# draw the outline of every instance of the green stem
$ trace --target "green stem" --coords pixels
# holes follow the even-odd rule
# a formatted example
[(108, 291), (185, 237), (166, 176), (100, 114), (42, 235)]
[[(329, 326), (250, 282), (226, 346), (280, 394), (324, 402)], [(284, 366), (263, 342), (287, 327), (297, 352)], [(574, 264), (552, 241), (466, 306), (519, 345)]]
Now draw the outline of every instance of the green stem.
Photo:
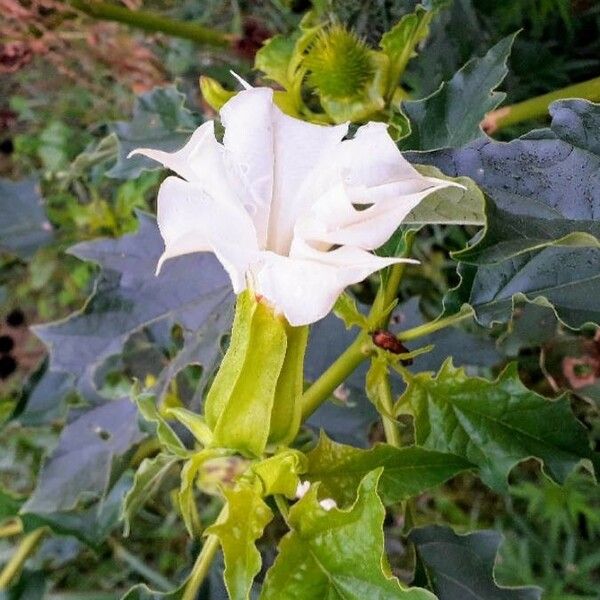
[(0, 591), (7, 589), (12, 581), (17, 578), (25, 562), (35, 551), (48, 531), (45, 527), (37, 529), (25, 536), (21, 543), (0, 574)]
[(216, 535), (209, 535), (206, 539), (199, 555), (194, 565), (182, 596), (182, 600), (195, 600), (198, 594), (201, 585), (207, 575), (220, 544), (219, 539)]
[(190, 22), (171, 19), (160, 14), (146, 11), (133, 11), (121, 6), (94, 0), (69, 0), (70, 5), (82, 12), (96, 19), (114, 21), (147, 31), (164, 33), (176, 37), (190, 40), (198, 44), (209, 45), (219, 47), (229, 47), (235, 37), (230, 34), (221, 32)]
[(23, 528), (22, 524), (20, 520), (15, 520), (4, 525), (0, 527), (0, 539), (3, 538), (21, 534), (23, 532)]
[(308, 389), (302, 397), (302, 420), (305, 421), (335, 390), (369, 355), (372, 346), (367, 334), (365, 332), (361, 332), (354, 341), (336, 360)]
[(388, 373), (386, 373), (379, 383), (377, 391), (379, 402), (384, 410), (381, 416), (384, 428), (384, 431), (387, 443), (398, 448), (401, 446), (401, 439), (397, 424), (391, 415), (393, 414), (393, 397)]
[(160, 574), (156, 572), (129, 551), (114, 539), (109, 539), (108, 542), (112, 549), (116, 558), (126, 563), (134, 571), (146, 579), (162, 591), (167, 591), (173, 589), (173, 584), (167, 579)]
[[(303, 422), (309, 417), (360, 364), (370, 356), (373, 350), (373, 345), (369, 337), (368, 332), (362, 331), (355, 340), (338, 358), (307, 390), (302, 397), (302, 418)], [(390, 305), (396, 298), (399, 285), (405, 269), (406, 263), (399, 263), (391, 267), (386, 282), (380, 286), (368, 318), (374, 329), (387, 327), (390, 316), (386, 311)], [(414, 237), (414, 232), (407, 232), (406, 237), (406, 248), (404, 254), (408, 255), (411, 250)]]
[(454, 315), (436, 320), (404, 331), (398, 335), (398, 339), (403, 342), (426, 336), (437, 331), (457, 324), (460, 322), (472, 317), (473, 313), (473, 309), (469, 306), (465, 305), (459, 312)]
[(500, 108), (488, 114), (484, 120), (483, 127), (489, 134), (502, 128), (528, 120), (543, 117), (547, 114), (549, 105), (556, 100), (571, 98), (583, 98), (592, 101), (600, 101), (600, 76), (593, 79), (575, 84), (566, 87), (513, 105)]
[(285, 522), (288, 523), (289, 507), (285, 498), (279, 494), (275, 494), (274, 497), (275, 503)]

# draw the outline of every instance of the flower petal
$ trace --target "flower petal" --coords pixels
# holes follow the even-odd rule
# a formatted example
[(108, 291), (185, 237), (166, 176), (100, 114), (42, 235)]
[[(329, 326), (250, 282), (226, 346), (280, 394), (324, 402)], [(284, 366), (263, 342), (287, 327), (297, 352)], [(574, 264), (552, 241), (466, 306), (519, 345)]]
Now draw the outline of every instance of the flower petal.
[(195, 130), (188, 142), (179, 150), (171, 153), (165, 151), (148, 148), (138, 148), (129, 153), (128, 158), (137, 155), (143, 155), (162, 164), (167, 168), (173, 171), (188, 181), (194, 181), (198, 171), (204, 166), (194, 159), (198, 151), (204, 144), (209, 143), (216, 142), (214, 135), (214, 121), (207, 121)]
[[(409, 162), (405, 159), (388, 133), (386, 124), (379, 122), (371, 122), (358, 129), (353, 139), (345, 141), (341, 146), (336, 162), (343, 171), (345, 181), (350, 187), (354, 186), (375, 187), (388, 183), (403, 180), (413, 180), (418, 187), (423, 178)], [(421, 191), (422, 188), (406, 191)]]
[(359, 211), (354, 207), (356, 203), (352, 197), (352, 190), (345, 184), (340, 182), (320, 197), (313, 205), (308, 214), (299, 219), (295, 229), (295, 236), (306, 241), (319, 244), (323, 247), (334, 245), (348, 245), (370, 250), (376, 249), (387, 241), (410, 212), (415, 207), (428, 195), (451, 184), (438, 179), (435, 186), (429, 180), (420, 187), (427, 186), (422, 191), (406, 193), (405, 181), (394, 182), (370, 188), (366, 191), (373, 203)]
[(158, 271), (166, 259), (194, 252), (213, 251), (229, 275), (235, 292), (240, 293), (246, 286), (245, 275), (251, 265), (257, 258), (258, 249), (256, 241), (256, 235), (251, 219), (242, 207), (209, 196), (206, 191), (196, 185), (175, 177), (168, 177), (162, 184), (159, 191), (157, 216), (159, 229), (165, 242), (165, 251), (159, 260)]
[(274, 187), (269, 220), (268, 247), (281, 254), (287, 254), (291, 245), (295, 223), (300, 215), (314, 202), (315, 198), (312, 194), (314, 178), (321, 165), (328, 160), (340, 145), (348, 129), (347, 124), (332, 126), (317, 125), (290, 117), (273, 105), (274, 121)]
[(246, 188), (255, 206), (254, 220), (261, 246), (282, 254), (287, 254), (291, 243), (295, 221), (306, 205), (311, 174), (339, 143), (347, 131), (347, 125), (331, 126), (316, 125), (285, 115), (273, 102), (273, 90), (266, 88), (252, 88), (239, 93), (224, 105), (220, 112), (225, 129), (224, 144), (237, 163)]
[(273, 304), (278, 312), (282, 312), (292, 326), (298, 326), (310, 324), (324, 317), (329, 313), (338, 297), (347, 286), (361, 281), (372, 273), (392, 264), (402, 262), (416, 262), (407, 259), (387, 258), (378, 257), (360, 249), (346, 246), (329, 252), (321, 252), (295, 241), (289, 258), (269, 252), (262, 253), (262, 265), (255, 274), (256, 291)]
[(237, 175), (242, 181), (248, 195), (246, 200), (252, 204), (252, 214), (260, 246), (266, 247), (269, 213), (273, 187), (273, 159), (272, 90), (268, 88), (252, 88), (238, 93), (221, 108), (220, 114), (225, 130), (223, 141), (225, 147), (232, 159), (232, 163), (237, 169)]

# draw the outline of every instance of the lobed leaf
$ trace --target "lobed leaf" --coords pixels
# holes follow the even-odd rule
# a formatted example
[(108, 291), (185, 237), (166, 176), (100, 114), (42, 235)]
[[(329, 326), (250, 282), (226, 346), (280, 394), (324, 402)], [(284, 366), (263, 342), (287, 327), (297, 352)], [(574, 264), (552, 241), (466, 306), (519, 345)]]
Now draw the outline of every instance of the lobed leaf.
[(290, 510), (289, 521), (292, 531), (283, 538), (279, 546), (279, 554), (268, 573), (259, 600), (267, 600), (285, 598), (359, 600), (367, 598), (380, 598), (416, 600), (434, 600), (434, 596), (425, 590), (417, 588), (405, 588), (392, 576), (384, 558), (384, 548), (383, 525), (385, 510), (377, 494), (378, 481), (381, 474), (380, 470), (367, 474), (360, 483), (355, 503), (347, 510), (334, 509), (327, 511), (319, 505), (317, 498), (317, 486), (312, 486), (308, 493)]
[(526, 388), (520, 381), (515, 363), (508, 366), (495, 381), (474, 377), (468, 377), (464, 370), (453, 366), (451, 360), (447, 360), (437, 375), (421, 373), (410, 378), (407, 389), (398, 402), (397, 412), (410, 412), (414, 417), (416, 443), (428, 449), (455, 454), (478, 466), (482, 480), (492, 488), (502, 491), (507, 491), (507, 475), (514, 465), (533, 456), (542, 461), (544, 470), (556, 481), (563, 482), (569, 473), (584, 460), (598, 468), (600, 464), (599, 455), (591, 450), (585, 428), (576, 419), (571, 411), (568, 400), (564, 398), (551, 401)]
[(273, 519), (273, 514), (257, 492), (252, 487), (241, 487), (237, 489), (224, 491), (226, 502), (226, 512), (225, 517), (207, 529), (207, 534), (212, 534), (218, 536), (224, 556), (225, 564), (224, 577), (230, 600), (248, 600), (254, 578), (259, 571), (262, 563), (261, 555), (255, 545), (256, 541), (262, 536), (265, 527)]
[(498, 548), (501, 542), (501, 535), (495, 531), (486, 530), (459, 536), (450, 529), (436, 525), (432, 525), (411, 531), (409, 538), (415, 545), (418, 556), (423, 563), (432, 586), (439, 600), (463, 600), (467, 598), (475, 600), (540, 600), (542, 591), (535, 587), (526, 587), (510, 588), (498, 586), (494, 576), (494, 567)]
[(0, 178), (0, 253), (5, 252), (17, 255), (20, 259), (29, 259), (38, 248), (47, 244), (53, 239), (53, 229), (47, 217), (43, 207), (43, 200), (40, 194), (39, 185), (36, 179), (31, 178), (15, 182)]
[(464, 459), (454, 455), (425, 449), (413, 446), (398, 448), (385, 444), (379, 444), (368, 450), (364, 450), (334, 442), (322, 433), (317, 447), (307, 454), (308, 468), (304, 477), (313, 482), (319, 482), (321, 494), (333, 498), (343, 505), (353, 501), (358, 485), (367, 474), (379, 468), (383, 468), (378, 489), (384, 503), (391, 504), (416, 496), (446, 481), (460, 472), (473, 468), (473, 465)]
[(492, 47), (484, 57), (471, 59), (447, 83), (443, 83), (436, 92), (421, 100), (403, 102), (402, 109), (410, 121), (411, 133), (400, 141), (400, 148), (404, 150), (433, 150), (441, 148), (457, 148), (482, 136), (480, 124), (486, 114), (498, 106), (504, 98), (506, 94), (494, 91), (501, 83), (508, 72), (507, 61), (516, 35), (512, 35), (505, 38)]

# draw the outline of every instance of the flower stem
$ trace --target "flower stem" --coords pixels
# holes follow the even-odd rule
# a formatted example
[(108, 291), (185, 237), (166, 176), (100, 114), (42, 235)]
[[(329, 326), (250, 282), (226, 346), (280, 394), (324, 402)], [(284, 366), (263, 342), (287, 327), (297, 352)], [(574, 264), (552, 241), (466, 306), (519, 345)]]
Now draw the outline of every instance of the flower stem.
[(382, 378), (377, 390), (378, 398), (379, 402), (383, 408), (383, 412), (381, 416), (383, 424), (385, 436), (387, 443), (398, 448), (401, 446), (401, 439), (397, 424), (393, 418), (393, 397), (388, 372)]
[(336, 360), (308, 389), (302, 397), (302, 420), (305, 421), (335, 390), (368, 356), (370, 352), (371, 343), (366, 332), (361, 332), (354, 341)]
[(199, 555), (194, 565), (182, 596), (182, 600), (195, 600), (198, 594), (201, 585), (207, 575), (213, 560), (220, 544), (219, 539), (215, 534), (210, 534), (206, 539)]
[(482, 124), (485, 131), (490, 134), (503, 128), (531, 119), (543, 117), (547, 114), (549, 105), (556, 100), (571, 98), (582, 98), (594, 101), (600, 101), (600, 76), (590, 80), (574, 84), (558, 90), (538, 96), (510, 106), (506, 106), (493, 111), (486, 116)]
[(0, 573), (0, 591), (8, 588), (10, 584), (19, 574), (25, 562), (35, 551), (48, 531), (46, 527), (42, 527), (37, 529), (25, 536), (16, 551)]
[(398, 339), (403, 342), (426, 336), (437, 331), (456, 324), (473, 316), (473, 310), (469, 305), (464, 305), (459, 312), (448, 317), (443, 318), (403, 331), (398, 335)]
[(69, 0), (70, 5), (82, 12), (96, 19), (119, 22), (146, 31), (164, 33), (176, 37), (190, 40), (198, 44), (209, 45), (219, 47), (228, 47), (236, 36), (208, 28), (191, 22), (176, 20), (169, 18), (157, 13), (137, 10), (133, 11), (121, 6), (94, 0)]

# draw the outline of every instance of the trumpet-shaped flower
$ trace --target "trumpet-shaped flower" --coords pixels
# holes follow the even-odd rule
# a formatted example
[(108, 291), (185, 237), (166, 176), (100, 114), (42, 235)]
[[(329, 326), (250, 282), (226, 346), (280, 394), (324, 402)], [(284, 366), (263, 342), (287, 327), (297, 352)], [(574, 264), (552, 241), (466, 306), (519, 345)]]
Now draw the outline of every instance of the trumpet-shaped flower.
[(212, 120), (202, 124), (183, 148), (173, 153), (150, 149), (140, 149), (133, 151), (158, 161), (178, 175), (166, 177), (158, 194), (158, 224), (166, 246), (157, 268), (167, 259), (189, 253), (209, 251), (215, 254), (229, 275), (235, 292), (239, 293), (249, 287), (259, 296), (264, 298), (294, 326), (307, 325), (327, 315), (344, 288), (387, 266), (409, 259), (379, 257), (370, 252), (386, 242), (406, 216), (426, 196), (451, 183), (421, 175), (402, 157), (383, 123), (370, 123), (359, 128), (352, 139), (344, 139), (349, 131), (347, 125), (325, 126), (309, 123), (284, 115), (273, 102), (273, 91), (268, 88), (249, 88), (239, 93), (223, 106), (220, 113), (225, 132), (222, 144), (216, 139)]

